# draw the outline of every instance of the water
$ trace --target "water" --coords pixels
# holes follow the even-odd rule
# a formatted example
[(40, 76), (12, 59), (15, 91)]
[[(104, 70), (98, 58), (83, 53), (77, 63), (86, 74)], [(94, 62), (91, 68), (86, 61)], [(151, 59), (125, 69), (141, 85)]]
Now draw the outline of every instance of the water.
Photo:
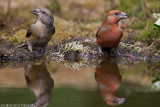
[[(106, 61), (102, 61), (96, 65), (92, 65), (85, 67), (80, 67), (78, 68), (74, 66), (79, 66), (78, 63), (73, 63), (71, 67), (70, 63), (64, 63), (52, 62), (48, 63), (40, 62), (28, 62), (12, 63), (0, 69), (0, 104), (2, 105), (9, 104), (13, 106), (13, 104), (34, 104), (38, 106), (47, 107), (45, 106), (54, 107), (106, 107), (116, 105), (120, 107), (122, 106), (125, 107), (158, 107), (160, 104), (160, 89), (156, 88), (152, 82), (155, 77), (153, 75), (154, 70), (149, 68), (147, 63), (144, 62), (131, 64), (117, 63), (113, 61), (108, 60)], [(4, 63), (0, 65), (5, 65)]]

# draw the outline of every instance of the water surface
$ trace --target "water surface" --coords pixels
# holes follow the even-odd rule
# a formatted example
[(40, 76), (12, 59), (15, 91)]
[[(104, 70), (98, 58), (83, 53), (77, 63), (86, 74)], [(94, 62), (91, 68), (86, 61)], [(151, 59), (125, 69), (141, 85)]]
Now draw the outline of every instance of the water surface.
[(54, 62), (22, 62), (20, 67), (15, 64), (7, 64), (10, 66), (1, 67), (0, 72), (0, 104), (33, 104), (39, 107), (39, 106), (60, 107), (106, 107), (116, 105), (120, 107), (122, 106), (125, 107), (155, 107), (159, 106), (160, 102), (160, 93), (159, 89), (154, 87), (156, 87), (152, 82), (153, 78), (154, 80), (153, 73), (153, 69), (149, 69), (148, 65), (144, 62), (131, 64), (118, 63), (114, 61), (110, 60), (100, 61), (96, 64), (87, 66), (83, 66), (78, 68), (72, 66), (78, 66), (78, 63), (70, 64)]

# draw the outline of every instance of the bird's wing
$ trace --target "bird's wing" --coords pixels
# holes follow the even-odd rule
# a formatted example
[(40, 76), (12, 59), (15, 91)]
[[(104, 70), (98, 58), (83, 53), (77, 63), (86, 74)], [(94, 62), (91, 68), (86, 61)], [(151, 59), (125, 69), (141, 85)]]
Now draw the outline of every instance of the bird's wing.
[(55, 32), (55, 27), (53, 25), (52, 30), (53, 31), (52, 34), (56, 33)]
[(103, 33), (105, 32), (109, 32), (110, 31), (110, 27), (102, 26), (98, 29), (98, 30), (96, 34), (96, 38), (97, 37)]
[(26, 38), (29, 38), (30, 37), (32, 33), (31, 30), (33, 26), (33, 24), (32, 24), (29, 29), (28, 29), (26, 34)]
[(96, 34), (96, 37), (98, 37), (98, 33), (100, 29), (101, 28), (99, 28)]

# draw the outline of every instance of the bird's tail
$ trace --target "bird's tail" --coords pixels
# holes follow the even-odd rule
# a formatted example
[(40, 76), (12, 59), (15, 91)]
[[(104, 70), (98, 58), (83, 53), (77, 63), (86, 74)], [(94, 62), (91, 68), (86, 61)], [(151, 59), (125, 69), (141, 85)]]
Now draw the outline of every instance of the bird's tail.
[(25, 41), (24, 43), (21, 44), (16, 47), (16, 48), (20, 48), (26, 46), (27, 45)]

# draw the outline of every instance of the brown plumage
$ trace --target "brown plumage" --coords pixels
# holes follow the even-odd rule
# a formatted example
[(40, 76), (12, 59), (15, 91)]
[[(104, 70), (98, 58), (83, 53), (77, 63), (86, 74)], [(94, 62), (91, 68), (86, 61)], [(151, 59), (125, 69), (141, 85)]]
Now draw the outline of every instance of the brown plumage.
[(118, 46), (123, 35), (122, 31), (121, 30), (118, 25), (119, 21), (122, 19), (128, 18), (128, 15), (123, 12), (122, 12), (118, 10), (113, 10), (109, 12), (108, 12), (104, 19), (103, 20), (103, 21), (98, 31), (97, 32), (96, 36), (97, 38), (97, 44), (102, 48), (114, 48)]
[(26, 34), (26, 38), (25, 42), (21, 45), (17, 46), (20, 47), (27, 45), (29, 50), (32, 51), (32, 47), (41, 47), (45, 48), (49, 41), (51, 40), (52, 36), (55, 32), (55, 27), (53, 25), (54, 20), (53, 17), (52, 13), (47, 9), (45, 8), (37, 8), (39, 9), (35, 9), (31, 11), (33, 14), (37, 16), (37, 19), (35, 23), (31, 25)]
[(119, 86), (120, 86), (121, 80), (121, 76), (119, 72), (119, 69), (116, 63), (112, 62), (108, 60), (100, 62), (99, 66), (96, 67), (95, 78), (97, 82), (100, 92), (102, 96), (102, 97), (106, 103), (113, 106), (113, 105), (117, 105), (122, 104), (125, 100), (124, 98), (120, 98), (116, 96), (116, 91)]
[(33, 104), (34, 104), (35, 107), (47, 107), (49, 104), (52, 98), (52, 92), (51, 94), (52, 89), (54, 86), (54, 82), (49, 73), (47, 69), (45, 64), (43, 63), (38, 65), (33, 63), (34, 64), (30, 63), (26, 65), (25, 70), (25, 77), (28, 88), (35, 94), (36, 98), (36, 99)]

